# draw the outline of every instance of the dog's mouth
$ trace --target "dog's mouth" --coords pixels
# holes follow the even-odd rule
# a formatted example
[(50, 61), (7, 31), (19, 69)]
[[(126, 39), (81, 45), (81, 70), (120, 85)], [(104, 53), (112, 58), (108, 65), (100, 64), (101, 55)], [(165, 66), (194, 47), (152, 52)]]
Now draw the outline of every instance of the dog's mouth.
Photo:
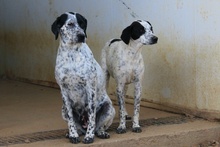
[(85, 43), (86, 41), (86, 36), (83, 34), (78, 34), (75, 38), (73, 35), (70, 39), (69, 37), (69, 44), (74, 45), (80, 43)]

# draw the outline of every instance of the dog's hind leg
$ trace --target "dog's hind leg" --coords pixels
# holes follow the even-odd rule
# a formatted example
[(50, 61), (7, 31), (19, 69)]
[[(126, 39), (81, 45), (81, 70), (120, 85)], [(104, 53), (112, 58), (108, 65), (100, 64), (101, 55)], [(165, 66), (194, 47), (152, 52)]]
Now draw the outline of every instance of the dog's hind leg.
[(115, 111), (114, 107), (113, 107), (111, 102), (105, 102), (98, 112), (97, 111), (96, 118), (96, 131), (95, 133), (97, 137), (104, 139), (110, 138), (110, 136), (108, 132), (106, 132), (106, 131), (112, 123), (115, 115)]
[(110, 75), (109, 71), (105, 70), (107, 71), (104, 71), (106, 83), (106, 89), (108, 89), (110, 77)]
[(133, 124), (132, 129), (133, 127), (132, 131), (138, 133), (142, 132), (141, 128), (139, 124), (139, 118), (140, 106), (141, 96), (142, 86), (140, 81), (136, 81), (138, 82), (135, 82), (135, 86), (134, 99), (134, 113), (133, 120)]

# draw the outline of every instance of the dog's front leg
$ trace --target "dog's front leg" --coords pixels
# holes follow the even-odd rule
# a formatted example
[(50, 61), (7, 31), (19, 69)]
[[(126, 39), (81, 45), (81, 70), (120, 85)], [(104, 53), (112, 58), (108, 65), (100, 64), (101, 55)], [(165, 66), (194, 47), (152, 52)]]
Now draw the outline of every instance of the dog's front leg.
[(73, 115), (73, 111), (71, 105), (72, 107), (70, 100), (69, 102), (68, 95), (66, 94), (67, 93), (63, 91), (62, 93), (63, 103), (63, 109), (64, 109), (66, 110), (62, 112), (67, 114), (63, 114), (61, 115), (65, 116), (65, 120), (68, 122), (69, 136), (70, 137), (68, 137), (71, 143), (75, 143), (75, 144), (80, 142), (79, 136), (77, 132), (77, 130), (74, 119)]
[[(129, 116), (127, 110), (125, 106), (125, 114), (126, 120), (131, 120), (131, 116)], [(124, 88), (124, 95), (126, 98), (127, 88), (128, 90), (128, 85), (125, 85)]]
[(125, 133), (126, 133), (126, 119), (125, 121), (126, 117), (125, 103), (124, 98), (124, 88), (125, 84), (119, 83), (118, 82), (116, 92), (118, 100), (119, 108), (119, 113), (120, 123), (116, 131), (116, 133), (120, 134)]
[(92, 143), (93, 143), (94, 139), (95, 124), (96, 114), (96, 84), (95, 82), (88, 87), (90, 88), (87, 88), (87, 92), (88, 104), (88, 126), (85, 138), (84, 137), (83, 143), (87, 144)]
[(133, 127), (132, 131), (138, 133), (142, 132), (141, 128), (139, 124), (139, 116), (140, 108), (141, 94), (142, 88), (141, 81), (138, 81), (133, 84), (135, 84), (134, 87), (135, 85), (134, 98), (134, 113), (133, 120), (133, 124), (132, 129)]

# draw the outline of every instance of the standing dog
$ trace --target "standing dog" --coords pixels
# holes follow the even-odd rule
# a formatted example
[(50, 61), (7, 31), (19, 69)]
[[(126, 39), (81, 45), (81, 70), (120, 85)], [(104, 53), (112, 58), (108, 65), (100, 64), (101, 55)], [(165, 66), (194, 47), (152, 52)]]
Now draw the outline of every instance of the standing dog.
[(106, 43), (105, 47), (102, 50), (102, 67), (104, 71), (106, 79), (108, 85), (110, 74), (116, 81), (117, 86), (116, 90), (119, 106), (120, 123), (118, 128), (116, 132), (120, 134), (126, 132), (126, 120), (127, 112), (125, 108), (125, 104), (124, 97), (126, 93), (127, 89), (127, 84), (134, 83), (135, 88), (134, 99), (134, 109), (133, 124), (132, 129), (133, 127), (133, 132), (142, 132), (141, 128), (139, 124), (139, 116), (141, 96), (142, 84), (141, 86), (142, 79), (144, 72), (144, 64), (141, 52), (141, 47), (144, 45), (149, 45), (157, 43), (158, 38), (154, 35), (152, 25), (147, 21), (141, 20), (137, 20), (139, 21), (134, 21), (131, 25), (124, 29), (121, 35), (121, 39), (113, 39)]
[(80, 143), (79, 134), (85, 134), (84, 143), (92, 143), (94, 140), (94, 134), (101, 138), (110, 138), (109, 134), (106, 132), (107, 128), (111, 125), (115, 114), (115, 110), (110, 99), (106, 93), (105, 84), (104, 74), (100, 66), (94, 58), (92, 53), (90, 49), (85, 42), (87, 35), (86, 37), (87, 20), (80, 14), (71, 12), (67, 12), (58, 17), (52, 25), (51, 29), (55, 36), (56, 40), (60, 34), (60, 42), (59, 46), (56, 60), (55, 73), (55, 77), (57, 82), (60, 87), (63, 101), (62, 112), (63, 119), (68, 122), (69, 134), (69, 138), (72, 143)]

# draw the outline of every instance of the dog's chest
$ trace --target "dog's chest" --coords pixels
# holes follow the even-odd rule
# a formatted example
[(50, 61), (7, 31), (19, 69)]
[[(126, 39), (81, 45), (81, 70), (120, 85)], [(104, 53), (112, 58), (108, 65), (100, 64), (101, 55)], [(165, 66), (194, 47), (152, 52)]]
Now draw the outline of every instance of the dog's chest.
[(138, 77), (140, 76), (138, 75), (141, 75), (144, 69), (144, 65), (142, 56), (141, 55), (135, 56), (134, 53), (130, 52), (125, 55), (127, 56), (122, 56), (119, 64), (120, 69), (119, 69), (126, 79), (126, 80), (128, 83), (132, 82)]
[(95, 68), (95, 64), (93, 58), (92, 59), (93, 56), (90, 51), (85, 50), (87, 49), (82, 49), (80, 50), (72, 50), (62, 51), (58, 52), (58, 56), (57, 57), (55, 73), (56, 79), (59, 82), (68, 82), (69, 84), (69, 80), (74, 80), (75, 82), (83, 80), (86, 80), (90, 78), (94, 75), (96, 69)]

